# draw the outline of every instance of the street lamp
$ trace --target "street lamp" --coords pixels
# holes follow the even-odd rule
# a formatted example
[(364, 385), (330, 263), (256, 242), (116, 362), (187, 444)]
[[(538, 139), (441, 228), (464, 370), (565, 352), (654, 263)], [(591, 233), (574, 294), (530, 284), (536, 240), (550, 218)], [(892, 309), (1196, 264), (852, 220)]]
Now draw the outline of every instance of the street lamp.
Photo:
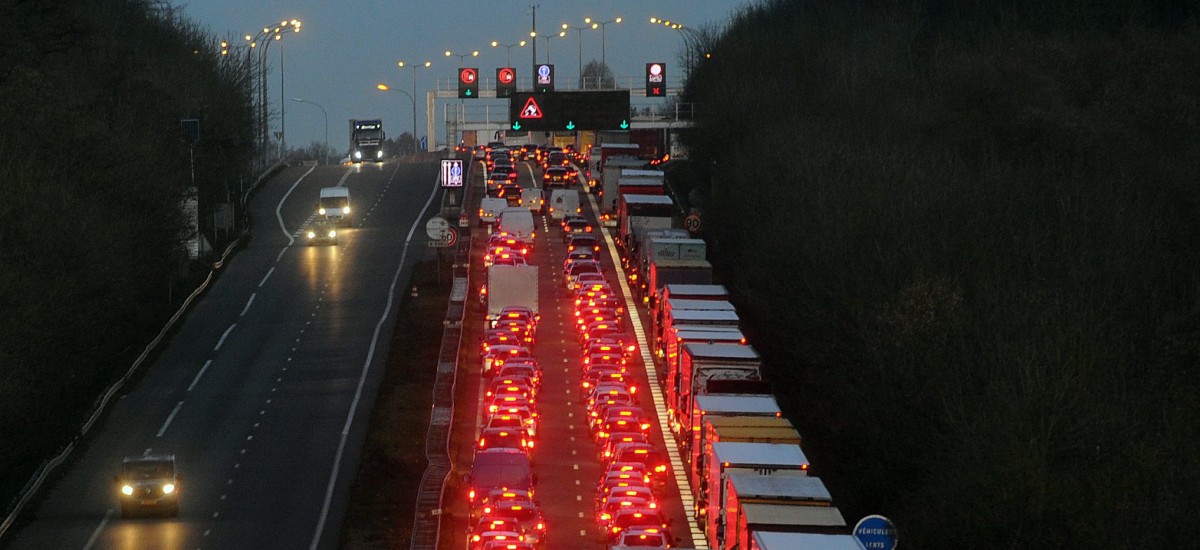
[[(286, 33), (299, 33), (302, 23), (296, 19), (282, 21), (273, 28), (269, 26), (263, 27), (262, 31), (253, 36), (248, 35), (244, 37), (252, 50), (258, 47), (260, 70), (260, 111), (261, 145), (264, 152), (268, 141), (267, 128), (268, 108), (266, 79), (267, 75), (267, 53), (271, 42), (280, 41)], [(286, 147), (285, 134), (285, 99), (283, 49), (281, 41), (280, 49), (281, 111), (281, 128), (280, 137), (281, 141), (280, 158), (282, 159)]]
[[(681, 23), (673, 22), (654, 17), (650, 17), (650, 23), (661, 25), (669, 29), (675, 30), (679, 32), (684, 41), (685, 49), (685, 65), (686, 75), (690, 75), (690, 72), (697, 62), (699, 52), (705, 49), (704, 41), (700, 32), (685, 26)], [(709, 57), (707, 51), (704, 56)]]
[(567, 34), (566, 31), (561, 31), (555, 35), (554, 34), (542, 36), (535, 33), (530, 33), (536, 41), (537, 38), (546, 38), (546, 64), (550, 64), (550, 40), (554, 37), (558, 37), (565, 38)]
[[(412, 92), (409, 96), (412, 101), (413, 131), (412, 136), (414, 143), (414, 152), (419, 151), (419, 142), (417, 136), (417, 123), (415, 103), (416, 89), (416, 75), (417, 69), (422, 67), (427, 68), (431, 67), (431, 62), (427, 60), (420, 64), (407, 64), (403, 61), (399, 61), (397, 64), (400, 68), (409, 67), (412, 69)], [(397, 91), (402, 91), (395, 88), (388, 88), (381, 84), (376, 87), (382, 90), (391, 89)]]
[(599, 27), (602, 32), (602, 65), (606, 68), (605, 45), (605, 36), (606, 26), (613, 23), (618, 24), (622, 22), (622, 18), (617, 16), (614, 20), (604, 21), (594, 21), (591, 17), (586, 17), (584, 20), (586, 24), (590, 24), (593, 29)]
[(325, 135), (324, 142), (324, 149), (321, 155), (323, 164), (327, 159), (329, 149), (328, 134), (328, 116), (326, 110), (318, 103), (300, 98), (293, 98), (293, 101), (300, 103), (307, 103), (318, 107), (322, 111), (324, 118)]
[(491, 41), (491, 46), (495, 48), (498, 47), (505, 47), (507, 50), (507, 65), (505, 66), (511, 67), (511, 49), (514, 47), (524, 47), (528, 41), (522, 40), (517, 43), (509, 44), (501, 44), (497, 41)]
[(382, 91), (388, 91), (397, 92), (402, 94), (409, 98), (412, 103), (413, 125), (414, 154), (418, 148), (415, 135), (416, 129), (416, 119), (415, 98), (407, 92), (401, 89), (383, 84), (377, 84), (376, 88)]
[(461, 68), (465, 62), (465, 57), (477, 57), (480, 53), (477, 49), (468, 54), (458, 54), (448, 50), (443, 53), (447, 57), (458, 57), (460, 60), (459, 67)]
[(572, 26), (564, 22), (561, 26), (565, 33), (568, 30), (577, 30), (578, 48), (578, 75), (579, 87), (583, 89), (582, 68), (582, 31), (593, 27), (590, 26)]

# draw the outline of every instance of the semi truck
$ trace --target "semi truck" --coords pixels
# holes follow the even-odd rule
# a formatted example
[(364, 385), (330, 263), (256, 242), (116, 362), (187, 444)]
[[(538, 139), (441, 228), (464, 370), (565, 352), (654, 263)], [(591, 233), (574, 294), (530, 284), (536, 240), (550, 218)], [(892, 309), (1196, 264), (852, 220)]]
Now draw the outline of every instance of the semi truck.
[(642, 303), (648, 303), (653, 295), (668, 284), (712, 284), (712, 265), (706, 260), (677, 260), (665, 259), (649, 262), (647, 284), (642, 294)]
[(683, 343), (690, 342), (717, 344), (746, 344), (745, 336), (737, 327), (681, 325), (674, 325), (671, 330), (664, 332), (661, 345), (655, 347), (654, 356), (661, 360), (661, 372), (663, 377), (660, 381), (665, 380), (665, 374), (669, 370), (678, 368), (679, 348)]
[[(675, 328), (681, 326), (686, 326), (692, 329), (699, 329), (703, 328), (711, 330), (724, 329), (739, 329), (740, 320), (736, 312), (717, 310), (681, 310), (674, 312), (671, 319), (664, 321), (662, 335), (670, 335)], [(654, 349), (663, 349), (665, 354), (670, 354), (672, 350), (667, 344), (651, 337), (649, 344)], [(679, 344), (673, 352), (679, 354), (683, 344)]]
[(696, 423), (702, 426), (701, 430), (692, 432), (694, 443), (691, 447), (691, 452), (685, 455), (691, 465), (691, 480), (694, 485), (701, 483), (708, 469), (704, 461), (713, 443), (722, 441), (736, 442), (791, 444), (801, 445), (801, 436), (788, 420), (782, 417), (773, 395), (757, 395), (715, 395), (699, 396), (696, 401)]
[(623, 253), (627, 253), (628, 241), (635, 227), (644, 227), (648, 229), (659, 228), (670, 228), (675, 227), (674, 220), (675, 206), (673, 201), (670, 197), (659, 195), (623, 195), (618, 199), (616, 240)]
[[(699, 430), (700, 426), (693, 422), (695, 401), (697, 396), (719, 393), (759, 393), (762, 384), (746, 384), (761, 382), (761, 358), (751, 345), (742, 345), (686, 343), (682, 346), (680, 365), (677, 376), (672, 380), (669, 375), (668, 382), (675, 382), (675, 387), (668, 387), (668, 391), (674, 394), (675, 401), (668, 400), (668, 406), (674, 407), (679, 433), (690, 434), (693, 429)], [(754, 391), (742, 391), (738, 384), (749, 386)], [(690, 446), (690, 437), (683, 440)]]
[(658, 306), (666, 299), (677, 297), (696, 299), (714, 299), (727, 300), (729, 296), (728, 289), (723, 285), (710, 284), (706, 285), (680, 284), (665, 284), (662, 288), (656, 291), (649, 304), (649, 311), (653, 315), (658, 313)]
[(809, 463), (799, 445), (787, 444), (731, 442), (718, 442), (710, 446), (705, 458), (707, 473), (701, 483), (695, 488), (697, 520), (702, 524), (707, 524), (707, 517), (720, 513), (720, 504), (725, 501), (724, 489), (729, 476), (735, 474), (744, 474), (806, 477), (808, 473)]
[(350, 130), (351, 160), (356, 163), (367, 161), (383, 162), (383, 143), (386, 138), (382, 125), (382, 121), (377, 119), (365, 120), (349, 119)]
[(783, 533), (779, 532), (760, 532), (754, 534), (748, 550), (863, 550), (863, 547), (853, 535), (847, 534)]
[(512, 306), (526, 307), (531, 309), (535, 315), (539, 313), (538, 301), (538, 266), (528, 265), (493, 265), (488, 268), (487, 281), (484, 292), (488, 320), (493, 321), (499, 318), (500, 313), (504, 308)]
[(710, 518), (706, 531), (715, 534), (715, 540), (708, 541), (713, 548), (724, 550), (747, 548), (754, 533), (759, 531), (780, 532), (800, 532), (834, 534), (846, 534), (847, 530), (844, 518), (838, 509), (832, 506), (832, 497), (822, 481), (818, 477), (764, 476), (752, 474), (732, 474), (726, 479), (725, 500), (719, 513)]
[(713, 311), (727, 311), (736, 312), (736, 309), (732, 303), (725, 300), (709, 300), (682, 298), (670, 298), (662, 309), (661, 315), (650, 317), (650, 341), (657, 344), (652, 347), (656, 350), (662, 349), (662, 344), (665, 340), (664, 325), (668, 323), (672, 323), (676, 312), (688, 310)]
[(592, 176), (588, 177), (589, 185), (593, 186), (593, 191), (597, 196), (600, 207), (601, 216), (602, 220), (615, 220), (618, 206), (618, 182), (622, 176), (626, 172), (643, 170), (646, 166), (646, 161), (630, 157), (621, 156), (608, 159), (601, 166), (604, 168), (596, 168), (596, 184), (592, 184)]

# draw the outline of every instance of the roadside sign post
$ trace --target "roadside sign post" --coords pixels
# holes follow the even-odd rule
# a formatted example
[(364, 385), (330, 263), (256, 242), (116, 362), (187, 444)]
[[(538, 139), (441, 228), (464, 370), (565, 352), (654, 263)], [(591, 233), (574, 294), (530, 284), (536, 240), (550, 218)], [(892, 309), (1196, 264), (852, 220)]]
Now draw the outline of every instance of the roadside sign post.
[(895, 550), (898, 541), (895, 527), (889, 519), (880, 515), (871, 515), (861, 519), (855, 526), (853, 530), (853, 535), (866, 550)]

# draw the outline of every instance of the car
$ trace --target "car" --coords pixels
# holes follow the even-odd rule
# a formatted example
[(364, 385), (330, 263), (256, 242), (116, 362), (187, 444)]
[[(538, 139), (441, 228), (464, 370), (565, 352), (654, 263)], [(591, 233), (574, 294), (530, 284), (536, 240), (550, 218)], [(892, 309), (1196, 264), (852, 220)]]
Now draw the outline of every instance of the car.
[(572, 264), (568, 269), (564, 271), (563, 280), (566, 287), (570, 290), (577, 290), (583, 286), (575, 287), (575, 283), (579, 276), (585, 273), (589, 273), (602, 274), (602, 269), (599, 263), (594, 261), (580, 261)]
[(306, 239), (306, 244), (309, 246), (319, 244), (338, 245), (336, 226), (335, 223), (327, 219), (319, 219), (313, 222), (305, 233)]
[(564, 167), (560, 166), (550, 166), (543, 171), (543, 187), (548, 189), (556, 187), (565, 188), (570, 183), (568, 170)]
[(532, 308), (525, 306), (508, 306), (501, 309), (498, 315), (501, 320), (508, 319), (522, 319), (534, 326), (535, 330), (537, 321), (540, 320), (540, 316), (533, 311)]
[(636, 549), (661, 550), (670, 548), (669, 536), (665, 530), (659, 527), (641, 526), (631, 526), (622, 533), (618, 533), (613, 543), (613, 547), (624, 549)]
[(476, 145), (473, 150), (472, 159), (473, 161), (477, 161), (486, 160), (487, 152), (485, 146), (481, 145)]
[(485, 374), (493, 372), (493, 369), (498, 369), (503, 366), (504, 362), (511, 359), (531, 359), (532, 355), (528, 347), (513, 345), (496, 345), (491, 347), (487, 353), (482, 356), (482, 369)]
[(504, 448), (521, 450), (527, 452), (532, 451), (533, 441), (528, 437), (523, 428), (484, 428), (481, 433), (476, 447), (477, 451), (485, 451), (491, 449), (500, 449)]
[(540, 388), (541, 380), (541, 370), (535, 363), (513, 360), (507, 362), (501, 367), (497, 373), (497, 377), (506, 377), (521, 376), (527, 378), (532, 381), (535, 391)]
[[(618, 511), (624, 508), (647, 508), (652, 509), (657, 508), (657, 504), (653, 497), (647, 498), (638, 496), (614, 495), (610, 493), (604, 500), (604, 502), (597, 511), (597, 523), (603, 529), (607, 530), (611, 521)], [(626, 491), (618, 491), (618, 493), (623, 493)]]
[(607, 280), (605, 276), (602, 272), (589, 273), (585, 272), (573, 277), (571, 283), (570, 290), (578, 290), (589, 285), (598, 284), (607, 284)]
[(618, 444), (612, 452), (611, 460), (618, 462), (641, 462), (647, 465), (647, 470), (653, 478), (661, 478), (668, 469), (669, 459), (665, 453), (649, 443), (631, 443)]
[(493, 261), (493, 265), (507, 265), (511, 266), (528, 265), (527, 261), (523, 256), (505, 253), (506, 254), (502, 254)]
[(648, 432), (637, 431), (635, 432), (614, 432), (601, 447), (600, 454), (601, 459), (605, 464), (612, 460), (616, 447), (624, 444), (635, 443), (650, 443)]
[(529, 406), (512, 406), (498, 409), (490, 414), (486, 427), (491, 428), (498, 428), (502, 427), (515, 428), (523, 428), (529, 438), (535, 439), (537, 435), (537, 416)]
[(536, 399), (536, 394), (533, 381), (527, 377), (521, 376), (517, 377), (495, 377), (488, 386), (484, 394), (485, 399), (490, 399), (499, 395), (520, 395), (532, 402)]
[(498, 530), (496, 531), (487, 531), (480, 534), (472, 535), (469, 548), (472, 550), (483, 550), (486, 545), (498, 542), (503, 543), (513, 541), (524, 542), (524, 536), (515, 531), (510, 531)]
[(534, 543), (536, 545), (543, 541), (546, 533), (546, 522), (536, 503), (529, 499), (517, 498), (502, 498), (486, 505), (483, 509), (483, 513), (488, 516), (507, 518), (516, 521), (525, 537), (525, 541)]
[(667, 523), (659, 509), (646, 507), (647, 508), (628, 508), (622, 509), (615, 514), (608, 527), (607, 534), (611, 541), (615, 541), (623, 530), (639, 527), (659, 529), (665, 532)]
[(577, 233), (570, 236), (567, 242), (568, 253), (579, 248), (589, 248), (598, 253), (600, 249), (599, 241), (594, 233)]
[(492, 531), (508, 531), (521, 532), (521, 527), (515, 519), (502, 517), (490, 517), (485, 513), (477, 522), (475, 528), (471, 530), (472, 540), (476, 536), (480, 536), (484, 533)]
[(117, 486), (122, 518), (128, 518), (141, 511), (154, 510), (171, 517), (178, 516), (181, 477), (178, 473), (175, 454), (153, 454), (147, 455), (126, 456), (122, 461), (121, 474), (113, 478)]
[(510, 182), (504, 174), (492, 173), (487, 176), (486, 181), (486, 192), (488, 197), (498, 197), (502, 186)]
[(591, 234), (594, 230), (592, 224), (585, 219), (581, 218), (573, 218), (564, 221), (562, 225), (563, 240), (568, 241), (573, 235), (582, 234)]
[(506, 198), (515, 197), (516, 201), (516, 204), (509, 203), (509, 206), (520, 206), (520, 197), (522, 189), (520, 185), (514, 182), (505, 180), (505, 182), (500, 185), (498, 192), (497, 197)]
[(535, 546), (532, 542), (526, 541), (503, 541), (497, 540), (484, 543), (482, 550), (536, 550)]

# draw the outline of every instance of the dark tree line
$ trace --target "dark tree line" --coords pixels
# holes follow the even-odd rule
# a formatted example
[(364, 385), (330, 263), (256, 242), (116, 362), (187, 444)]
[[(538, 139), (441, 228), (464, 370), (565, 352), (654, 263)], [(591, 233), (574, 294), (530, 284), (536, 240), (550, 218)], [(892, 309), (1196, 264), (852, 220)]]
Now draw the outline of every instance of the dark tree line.
[[(789, 414), (805, 437), (806, 453), (851, 522), (869, 513), (883, 513), (897, 522), (904, 545), (915, 548), (1180, 548), (1194, 546), (1200, 528), (1193, 520), (1200, 497), (1200, 168), (1200, 38), (1195, 1), (1014, 0), (987, 2), (924, 0), (771, 1), (742, 9), (689, 80), (686, 100), (697, 101), (699, 128), (688, 142), (700, 175), (693, 194), (703, 204), (714, 254)], [(775, 75), (749, 84), (745, 75)]]
[[(232, 199), (251, 176), (251, 161), (255, 154), (250, 78), (244, 52), (222, 56), (218, 40), (164, 4), (147, 0), (0, 0), (0, 116), (0, 266), (0, 435), (0, 491), (5, 507), (39, 463), (69, 439), (92, 408), (95, 397), (148, 341), (174, 306), (167, 299), (188, 287), (186, 243), (195, 235), (180, 210), (187, 188), (196, 187), (201, 211), (199, 232), (214, 245), (220, 244), (211, 222), (212, 205)], [(194, 145), (194, 178), (180, 119), (200, 119), (201, 139)]]

